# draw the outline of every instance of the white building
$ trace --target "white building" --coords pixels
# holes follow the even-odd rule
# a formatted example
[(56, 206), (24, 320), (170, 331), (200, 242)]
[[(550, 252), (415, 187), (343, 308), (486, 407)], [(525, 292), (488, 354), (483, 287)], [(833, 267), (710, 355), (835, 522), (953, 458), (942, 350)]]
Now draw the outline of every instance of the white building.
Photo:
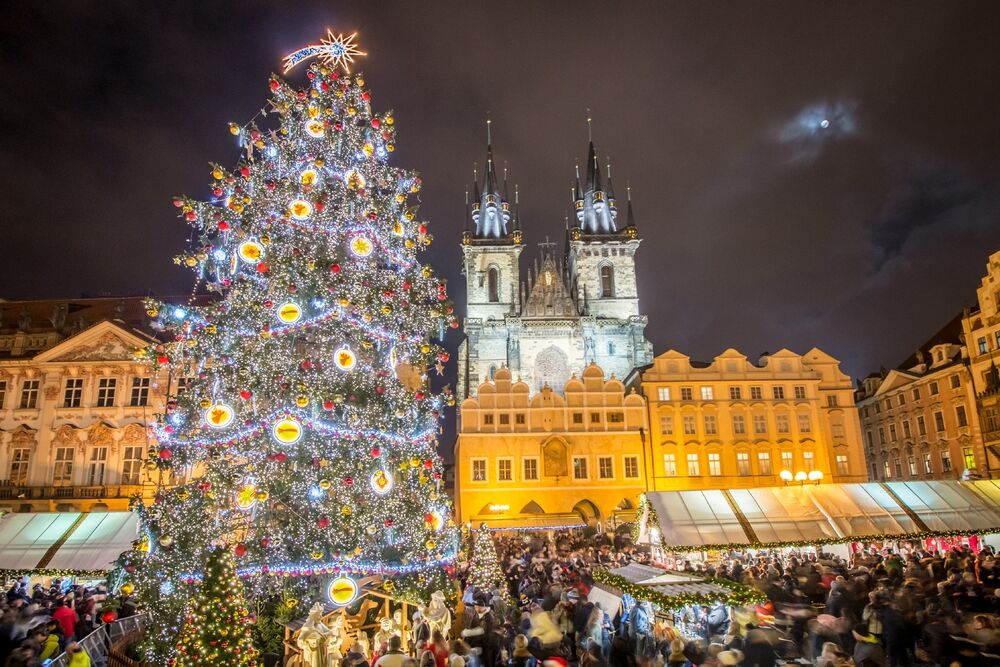
[(463, 270), (467, 283), (467, 311), (463, 326), (467, 337), (459, 349), (459, 397), (475, 396), (477, 388), (505, 366), (534, 393), (546, 386), (561, 392), (567, 380), (594, 363), (619, 379), (652, 360), (652, 347), (643, 334), (648, 319), (639, 312), (634, 257), (640, 243), (629, 199), (624, 228), (617, 228), (618, 213), (610, 175), (603, 186), (594, 146), (590, 143), (585, 188), (575, 183), (575, 223), (568, 228), (563, 256), (558, 256), (555, 242), (539, 242), (540, 254), (522, 279), (519, 261), (525, 245), (515, 205), (512, 212), (505, 184), (498, 181), (490, 146), (482, 188), (477, 178), (469, 219), (475, 227), (467, 228), (462, 237)]

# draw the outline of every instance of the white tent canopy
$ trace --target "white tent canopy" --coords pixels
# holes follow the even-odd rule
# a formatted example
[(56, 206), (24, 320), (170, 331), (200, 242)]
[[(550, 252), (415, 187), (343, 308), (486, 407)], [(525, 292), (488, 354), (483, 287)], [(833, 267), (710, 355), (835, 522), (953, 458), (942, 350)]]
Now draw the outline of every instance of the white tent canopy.
[(131, 512), (97, 512), (91, 513), (59, 512), (55, 513), (11, 513), (0, 517), (0, 569), (26, 571), (49, 569), (110, 570), (113, 562), (137, 537), (138, 518)]
[[(722, 490), (668, 491), (647, 494), (648, 507), (641, 521), (641, 541), (658, 543), (677, 550), (699, 550), (707, 547), (847, 542), (878, 537), (890, 538), (929, 534), (984, 534), (1000, 532), (1000, 485), (991, 480), (966, 482), (946, 481), (918, 481), (879, 483), (801, 485)], [(650, 521), (649, 510), (655, 511), (655, 525)]]

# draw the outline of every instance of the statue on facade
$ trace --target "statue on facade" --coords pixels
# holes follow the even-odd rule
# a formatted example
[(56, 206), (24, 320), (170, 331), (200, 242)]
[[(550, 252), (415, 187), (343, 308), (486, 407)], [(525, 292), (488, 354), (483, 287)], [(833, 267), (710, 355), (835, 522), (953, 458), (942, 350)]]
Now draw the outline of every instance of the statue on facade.
[(308, 618), (299, 631), (296, 642), (298, 647), (302, 650), (302, 666), (307, 667), (327, 667), (327, 643), (331, 631), (322, 621), (323, 607), (317, 602), (310, 610)]
[(32, 321), (31, 316), (26, 306), (23, 305), (18, 315), (18, 331), (26, 332), (30, 330), (32, 325)]

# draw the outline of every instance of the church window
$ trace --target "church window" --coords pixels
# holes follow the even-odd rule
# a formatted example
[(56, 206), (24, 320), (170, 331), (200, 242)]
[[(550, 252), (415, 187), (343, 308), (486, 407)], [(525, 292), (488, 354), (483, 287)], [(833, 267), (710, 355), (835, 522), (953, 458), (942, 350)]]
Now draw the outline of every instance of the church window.
[(837, 474), (841, 476), (846, 476), (850, 474), (849, 462), (847, 454), (836, 454), (836, 464)]
[(22, 386), (22, 390), (19, 409), (35, 409), (37, 405), (40, 381), (36, 379), (25, 380)]
[(99, 380), (97, 403), (97, 407), (109, 407), (114, 406), (116, 390), (116, 379), (112, 378), (104, 378)]
[(738, 474), (742, 476), (746, 476), (751, 474), (750, 458), (749, 452), (737, 452), (737, 466)]
[(709, 386), (701, 386), (700, 389), (701, 399), (707, 401), (714, 400), (714, 394), (713, 387)]
[(806, 390), (805, 386), (801, 385), (795, 385), (793, 389), (795, 398), (801, 400), (806, 398)]
[(82, 393), (83, 389), (83, 378), (67, 378), (65, 386), (64, 403), (64, 407), (71, 408), (77, 408), (81, 406)]
[(806, 472), (812, 472), (815, 468), (814, 453), (811, 451), (805, 451), (802, 453), (803, 461), (803, 465)]
[(758, 469), (760, 475), (771, 475), (771, 467), (770, 452), (758, 452)]
[(789, 416), (786, 414), (777, 414), (776, 417), (776, 422), (777, 432), (780, 433), (786, 434), (790, 432), (789, 423)]
[(784, 387), (782, 386), (774, 386), (772, 389), (773, 398), (776, 400), (780, 400), (785, 398)]
[(789, 451), (781, 451), (781, 462), (783, 469), (791, 471), (794, 465), (794, 457), (793, 452)]
[(960, 388), (961, 384), (961, 380), (959, 374), (955, 374), (950, 377), (950, 384), (951, 388), (956, 388), (954, 389)]
[(613, 342), (608, 342), (607, 348), (608, 350), (608, 355), (614, 355), (615, 353), (615, 346)]
[[(811, 420), (809, 414), (798, 414), (798, 425), (800, 433), (807, 433), (811, 432)], [(893, 427), (894, 430), (894, 424)]]
[(767, 434), (767, 420), (766, 415), (753, 415), (753, 423), (754, 433), (758, 435)]
[(495, 374), (497, 369), (495, 365), (491, 365), (489, 371), (489, 379), (492, 380), (495, 378)]
[(601, 293), (601, 297), (614, 297), (614, 282), (613, 267), (609, 264), (605, 264), (600, 267)]
[(952, 472), (952, 464), (950, 455), (950, 451), (945, 450), (941, 452), (942, 468), (942, 472)]
[(12, 450), (9, 480), (12, 485), (17, 486), (23, 486), (27, 485), (29, 464), (30, 460), (30, 448), (18, 448)]
[(489, 302), (494, 303), (499, 302), (499, 270), (495, 267), (490, 267), (487, 272), (488, 294), (488, 298)]

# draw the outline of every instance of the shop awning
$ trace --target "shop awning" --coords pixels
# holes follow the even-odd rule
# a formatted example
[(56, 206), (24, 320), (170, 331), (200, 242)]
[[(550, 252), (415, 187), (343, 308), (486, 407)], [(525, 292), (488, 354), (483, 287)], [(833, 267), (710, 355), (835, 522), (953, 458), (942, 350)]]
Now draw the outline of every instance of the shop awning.
[(56, 513), (11, 513), (0, 517), (0, 569), (10, 572), (41, 573), (48, 571), (65, 570), (97, 572), (109, 570), (113, 561), (128, 548), (136, 537), (137, 519), (131, 512), (98, 512), (92, 513), (60, 512)]
[(550, 514), (526, 515), (515, 517), (479, 517), (472, 519), (473, 526), (477, 527), (484, 522), (489, 530), (493, 531), (514, 530), (543, 530), (577, 528), (582, 528), (587, 525), (578, 514)]
[(121, 553), (129, 548), (138, 535), (138, 517), (132, 512), (100, 512), (87, 514), (82, 522), (66, 539), (47, 566), (54, 569), (108, 570)]
[(944, 481), (921, 481), (877, 483), (801, 485), (741, 489), (656, 492), (647, 494), (647, 509), (640, 523), (642, 542), (658, 542), (665, 547), (680, 551), (733, 547), (751, 547), (843, 543), (847, 542), (1000, 532), (1000, 486), (990, 480), (970, 482)]

